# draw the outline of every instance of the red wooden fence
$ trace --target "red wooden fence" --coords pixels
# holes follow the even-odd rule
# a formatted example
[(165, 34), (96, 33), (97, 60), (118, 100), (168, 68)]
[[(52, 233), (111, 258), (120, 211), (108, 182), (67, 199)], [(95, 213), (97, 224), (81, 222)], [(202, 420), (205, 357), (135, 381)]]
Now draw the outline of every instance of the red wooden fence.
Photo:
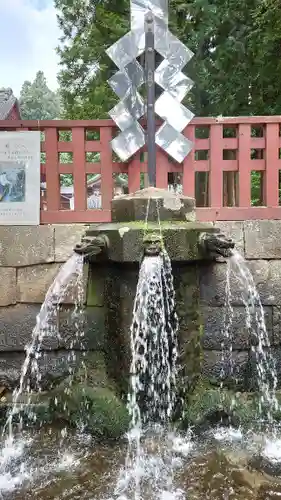
[[(185, 131), (185, 135), (194, 142), (194, 149), (181, 165), (173, 162), (159, 149), (157, 153), (157, 187), (167, 188), (169, 175), (176, 174), (184, 194), (197, 199), (197, 219), (203, 221), (261, 219), (281, 219), (281, 209), (280, 202), (281, 138), (280, 134), (281, 116), (259, 117), (213, 118), (195, 118)], [(128, 191), (133, 192), (139, 189), (141, 174), (148, 171), (144, 153), (138, 153), (129, 163), (121, 163), (114, 160), (110, 145), (110, 141), (116, 130), (114, 123), (108, 120), (70, 121), (4, 121), (0, 122), (0, 131), (17, 130), (39, 130), (43, 132), (41, 146), (42, 154), (41, 177), (46, 187), (46, 203), (42, 200), (41, 223), (78, 223), (107, 222), (111, 220), (111, 202), (115, 175), (119, 173), (128, 174)], [(86, 209), (87, 185), (86, 181), (88, 174), (101, 174), (101, 189), (102, 209)], [(69, 174), (73, 175), (74, 197), (74, 210), (65, 210), (61, 201), (60, 186), (60, 174)], [(68, 153), (69, 162), (62, 162), (60, 153)], [(253, 198), (253, 189), (261, 190), (257, 200)], [(255, 189), (252, 185), (251, 196), (251, 182), (255, 182)]]

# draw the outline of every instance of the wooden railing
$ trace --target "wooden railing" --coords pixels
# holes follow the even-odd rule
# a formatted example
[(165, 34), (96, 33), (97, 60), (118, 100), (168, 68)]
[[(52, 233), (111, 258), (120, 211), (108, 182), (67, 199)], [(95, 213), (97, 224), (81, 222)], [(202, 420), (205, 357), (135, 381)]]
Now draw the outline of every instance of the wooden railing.
[[(281, 116), (265, 117), (203, 118), (195, 118), (187, 128), (184, 135), (194, 142), (194, 149), (181, 165), (173, 162), (159, 149), (157, 153), (157, 187), (164, 188), (174, 185), (186, 195), (197, 198), (197, 219), (203, 221), (261, 219), (281, 219), (280, 193), (281, 147), (280, 127), (281, 123)], [(111, 204), (116, 176), (122, 174), (123, 182), (127, 177), (129, 193), (139, 189), (147, 171), (146, 155), (144, 151), (140, 152), (128, 163), (120, 163), (112, 153), (110, 142), (116, 131), (114, 123), (109, 120), (93, 120), (89, 121), (0, 121), (0, 131), (17, 130), (38, 130), (42, 131), (41, 156), (41, 223), (76, 223), (107, 222), (111, 220)], [(87, 200), (94, 174), (101, 174), (101, 209), (87, 209)], [(69, 200), (74, 192), (74, 210), (69, 209), (72, 205)]]

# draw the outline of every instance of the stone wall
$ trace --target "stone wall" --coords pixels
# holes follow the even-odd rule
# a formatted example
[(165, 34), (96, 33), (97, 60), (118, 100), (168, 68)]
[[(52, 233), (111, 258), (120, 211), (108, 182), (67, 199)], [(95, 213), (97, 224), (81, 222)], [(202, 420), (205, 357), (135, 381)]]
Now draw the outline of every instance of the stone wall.
[[(47, 290), (62, 263), (72, 254), (72, 250), (87, 227), (83, 225), (51, 225), (36, 227), (0, 227), (0, 383), (9, 385), (18, 379), (26, 345), (30, 340), (36, 317)], [(222, 222), (215, 224), (226, 234), (234, 238), (238, 250), (245, 256), (252, 271), (265, 309), (268, 329), (277, 359), (281, 358), (281, 221), (247, 221), (245, 222)], [(109, 321), (127, 332), (131, 316), (132, 294), (128, 292), (124, 273), (119, 264), (120, 280), (111, 279), (111, 274), (106, 272), (107, 280), (104, 275), (105, 270), (96, 270), (89, 283), (88, 296), (87, 321), (84, 344), (87, 349), (105, 351), (110, 356), (110, 346), (117, 330), (108, 332)], [(203, 372), (211, 379), (218, 377), (221, 369), (221, 333), (222, 329), (226, 262), (218, 263), (198, 263), (201, 311), (204, 321), (204, 329), (202, 343), (204, 349), (203, 364)], [(43, 345), (42, 365), (44, 373), (60, 376), (69, 364), (68, 352), (75, 334), (68, 314), (74, 305), (69, 297), (58, 315), (58, 323), (59, 337), (47, 338)], [(244, 311), (237, 285), (234, 281), (232, 287), (234, 302), (234, 358), (237, 368), (238, 378), (245, 381), (251, 359), (249, 344), (249, 334), (245, 326)], [(119, 307), (114, 306), (114, 299), (106, 311), (104, 300), (105, 288), (115, 294)], [(124, 304), (123, 318), (119, 322), (122, 300)], [(118, 372), (118, 352), (116, 351), (116, 368)], [(78, 361), (81, 353), (76, 345)], [(126, 345), (117, 348), (126, 351)], [(278, 368), (281, 373), (281, 362)]]
[[(215, 224), (226, 234), (234, 238), (237, 250), (244, 256), (251, 271), (264, 307), (266, 323), (271, 343), (277, 362), (278, 374), (281, 374), (281, 325), (280, 321), (281, 313), (281, 221), (268, 221), (225, 222), (219, 222)], [(223, 308), (225, 296), (226, 262), (221, 262), (200, 265), (200, 286), (201, 308), (204, 319), (204, 333), (203, 337), (204, 359), (204, 372), (209, 379), (219, 379), (221, 368), (221, 347), (224, 315)], [(232, 277), (231, 282), (231, 290), (234, 310), (233, 331), (233, 353), (234, 367), (238, 380), (245, 386), (253, 386), (253, 355), (250, 349), (251, 340), (245, 322), (245, 312), (241, 297), (241, 289), (238, 282)]]
[[(25, 357), (25, 347), (30, 341), (36, 318), (47, 291), (60, 267), (72, 253), (73, 248), (85, 230), (85, 225), (50, 225), (46, 226), (0, 226), (0, 384), (11, 388), (19, 377), (21, 365)], [(47, 336), (43, 344), (43, 354), (39, 362), (42, 366), (43, 378), (49, 374), (55, 377), (61, 375), (69, 364), (68, 350), (73, 339), (73, 325), (69, 324), (68, 310), (73, 308), (73, 300), (70, 293), (64, 305), (59, 312), (57, 320), (60, 333), (60, 340), (57, 335), (51, 337)], [(97, 343), (99, 336), (87, 335), (89, 330), (96, 329), (95, 324), (102, 313), (102, 308), (98, 308), (91, 314), (94, 308), (90, 308), (88, 313), (89, 321), (89, 329), (86, 333), (86, 345), (90, 346), (92, 342)]]

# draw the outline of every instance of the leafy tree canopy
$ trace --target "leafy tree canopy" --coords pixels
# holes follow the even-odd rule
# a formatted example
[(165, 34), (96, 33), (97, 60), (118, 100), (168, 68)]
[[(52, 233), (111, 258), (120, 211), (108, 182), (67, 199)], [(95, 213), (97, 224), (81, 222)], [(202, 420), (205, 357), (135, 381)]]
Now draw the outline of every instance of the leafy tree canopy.
[(33, 82), (25, 81), (22, 87), (19, 101), (20, 103), (21, 115), (24, 120), (49, 120), (58, 118), (60, 114), (60, 99), (58, 93), (51, 91), (48, 87), (43, 71), (38, 71), (35, 79)]
[[(277, 0), (187, 0), (170, 0), (170, 28), (175, 35), (194, 52), (195, 56), (188, 64), (185, 71), (195, 81), (195, 86), (186, 98), (185, 103), (191, 107), (196, 115), (203, 116), (218, 115), (281, 114), (280, 68), (281, 64), (281, 9)], [(63, 33), (59, 50), (61, 65), (59, 77), (66, 118), (96, 118), (107, 117), (107, 111), (118, 101), (106, 82), (116, 69), (104, 51), (129, 30), (129, 0), (55, 0), (59, 23)]]

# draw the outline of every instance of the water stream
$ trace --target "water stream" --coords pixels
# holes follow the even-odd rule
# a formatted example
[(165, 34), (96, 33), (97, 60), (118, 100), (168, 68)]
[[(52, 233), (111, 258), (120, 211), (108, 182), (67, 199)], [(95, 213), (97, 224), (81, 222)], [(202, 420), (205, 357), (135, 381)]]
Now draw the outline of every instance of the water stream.
[(244, 259), (239, 252), (234, 251), (232, 256), (228, 260), (227, 269), (226, 288), (225, 315), (224, 336), (225, 342), (228, 346), (228, 364), (230, 373), (233, 373), (232, 360), (232, 353), (231, 328), (233, 321), (233, 316), (232, 299), (230, 281), (231, 275), (239, 283), (242, 301), (245, 308), (245, 319), (248, 332), (253, 356), (252, 361), (252, 367), (256, 365), (256, 372), (255, 381), (259, 399), (259, 409), (260, 421), (264, 420), (273, 428), (274, 419), (273, 416), (278, 407), (276, 395), (277, 379), (275, 360), (272, 354), (270, 346), (270, 341), (266, 326), (264, 309), (252, 275)]
[(169, 423), (173, 413), (176, 398), (177, 352), (177, 332), (178, 324), (175, 308), (173, 280), (170, 258), (164, 250), (159, 256), (144, 257), (140, 269), (134, 305), (131, 332), (131, 349), (132, 357), (130, 373), (131, 384), (128, 396), (128, 407), (131, 418), (131, 427), (128, 434), (128, 449), (125, 466), (121, 471), (115, 491), (115, 497), (124, 500), (139, 500), (146, 497), (145, 493), (150, 492), (154, 499), (162, 498), (165, 492), (171, 492), (173, 480), (173, 464), (172, 443), (169, 428)]
[[(58, 337), (57, 318), (59, 307), (69, 292), (70, 288), (77, 291), (77, 298), (74, 309), (73, 318), (77, 327), (76, 329), (80, 344), (83, 337), (83, 329), (81, 329), (81, 306), (83, 302), (83, 257), (74, 254), (61, 268), (58, 274), (48, 290), (45, 299), (37, 316), (35, 326), (32, 332), (30, 344), (26, 348), (26, 356), (21, 371), (20, 381), (18, 386), (14, 391), (10, 410), (2, 432), (4, 443), (0, 456), (0, 474), (6, 474), (7, 465), (10, 466), (10, 460), (13, 449), (15, 456), (24, 450), (25, 447), (30, 444), (29, 439), (24, 443), (18, 431), (22, 429), (22, 425), (23, 413), (32, 415), (32, 399), (33, 391), (41, 392), (41, 380), (40, 361), (42, 354), (42, 345), (44, 340), (48, 337)], [(69, 356), (73, 359), (76, 356), (74, 350), (70, 350)], [(69, 363), (69, 373), (72, 373), (71, 363)], [(17, 420), (16, 424), (16, 433), (14, 428), (15, 420)], [(21, 399), (24, 394), (24, 401)], [(19, 415), (19, 419), (15, 418)]]
[(6, 422), (0, 458), (0, 500), (8, 500), (139, 500), (274, 500), (281, 496), (281, 479), (267, 476), (255, 469), (252, 458), (260, 456), (281, 469), (281, 437), (274, 425), (273, 413), (277, 406), (276, 393), (276, 372), (265, 323), (264, 312), (253, 278), (243, 258), (235, 252), (228, 262), (227, 270), (224, 327), (222, 380), (227, 376), (234, 376), (233, 357), (233, 328), (234, 315), (231, 279), (239, 280), (246, 322), (251, 338), (253, 358), (257, 368), (256, 381), (259, 394), (260, 419), (265, 417), (269, 425), (262, 431), (245, 431), (229, 427), (209, 429), (197, 438), (191, 431), (179, 432), (173, 427), (172, 418), (177, 400), (177, 359), (178, 355), (177, 336), (178, 322), (175, 310), (175, 297), (171, 264), (168, 254), (163, 250), (159, 256), (144, 258), (140, 267), (131, 328), (131, 348), (130, 387), (128, 395), (128, 407), (131, 417), (131, 424), (126, 443), (103, 445), (97, 443), (87, 434), (75, 431), (62, 434), (63, 428), (24, 429), (14, 425), (16, 415), (22, 410), (21, 395), (28, 393), (27, 407), (31, 401), (33, 388), (40, 390), (40, 359), (44, 338), (59, 334), (55, 326), (59, 305), (74, 286), (77, 290), (77, 296), (71, 320), (76, 332), (70, 344), (69, 365), (70, 375), (78, 344), (83, 351), (84, 343), (84, 304), (83, 259), (74, 255), (62, 268), (49, 290), (37, 318), (31, 342), (27, 349), (19, 386), (13, 396), (13, 404)]

